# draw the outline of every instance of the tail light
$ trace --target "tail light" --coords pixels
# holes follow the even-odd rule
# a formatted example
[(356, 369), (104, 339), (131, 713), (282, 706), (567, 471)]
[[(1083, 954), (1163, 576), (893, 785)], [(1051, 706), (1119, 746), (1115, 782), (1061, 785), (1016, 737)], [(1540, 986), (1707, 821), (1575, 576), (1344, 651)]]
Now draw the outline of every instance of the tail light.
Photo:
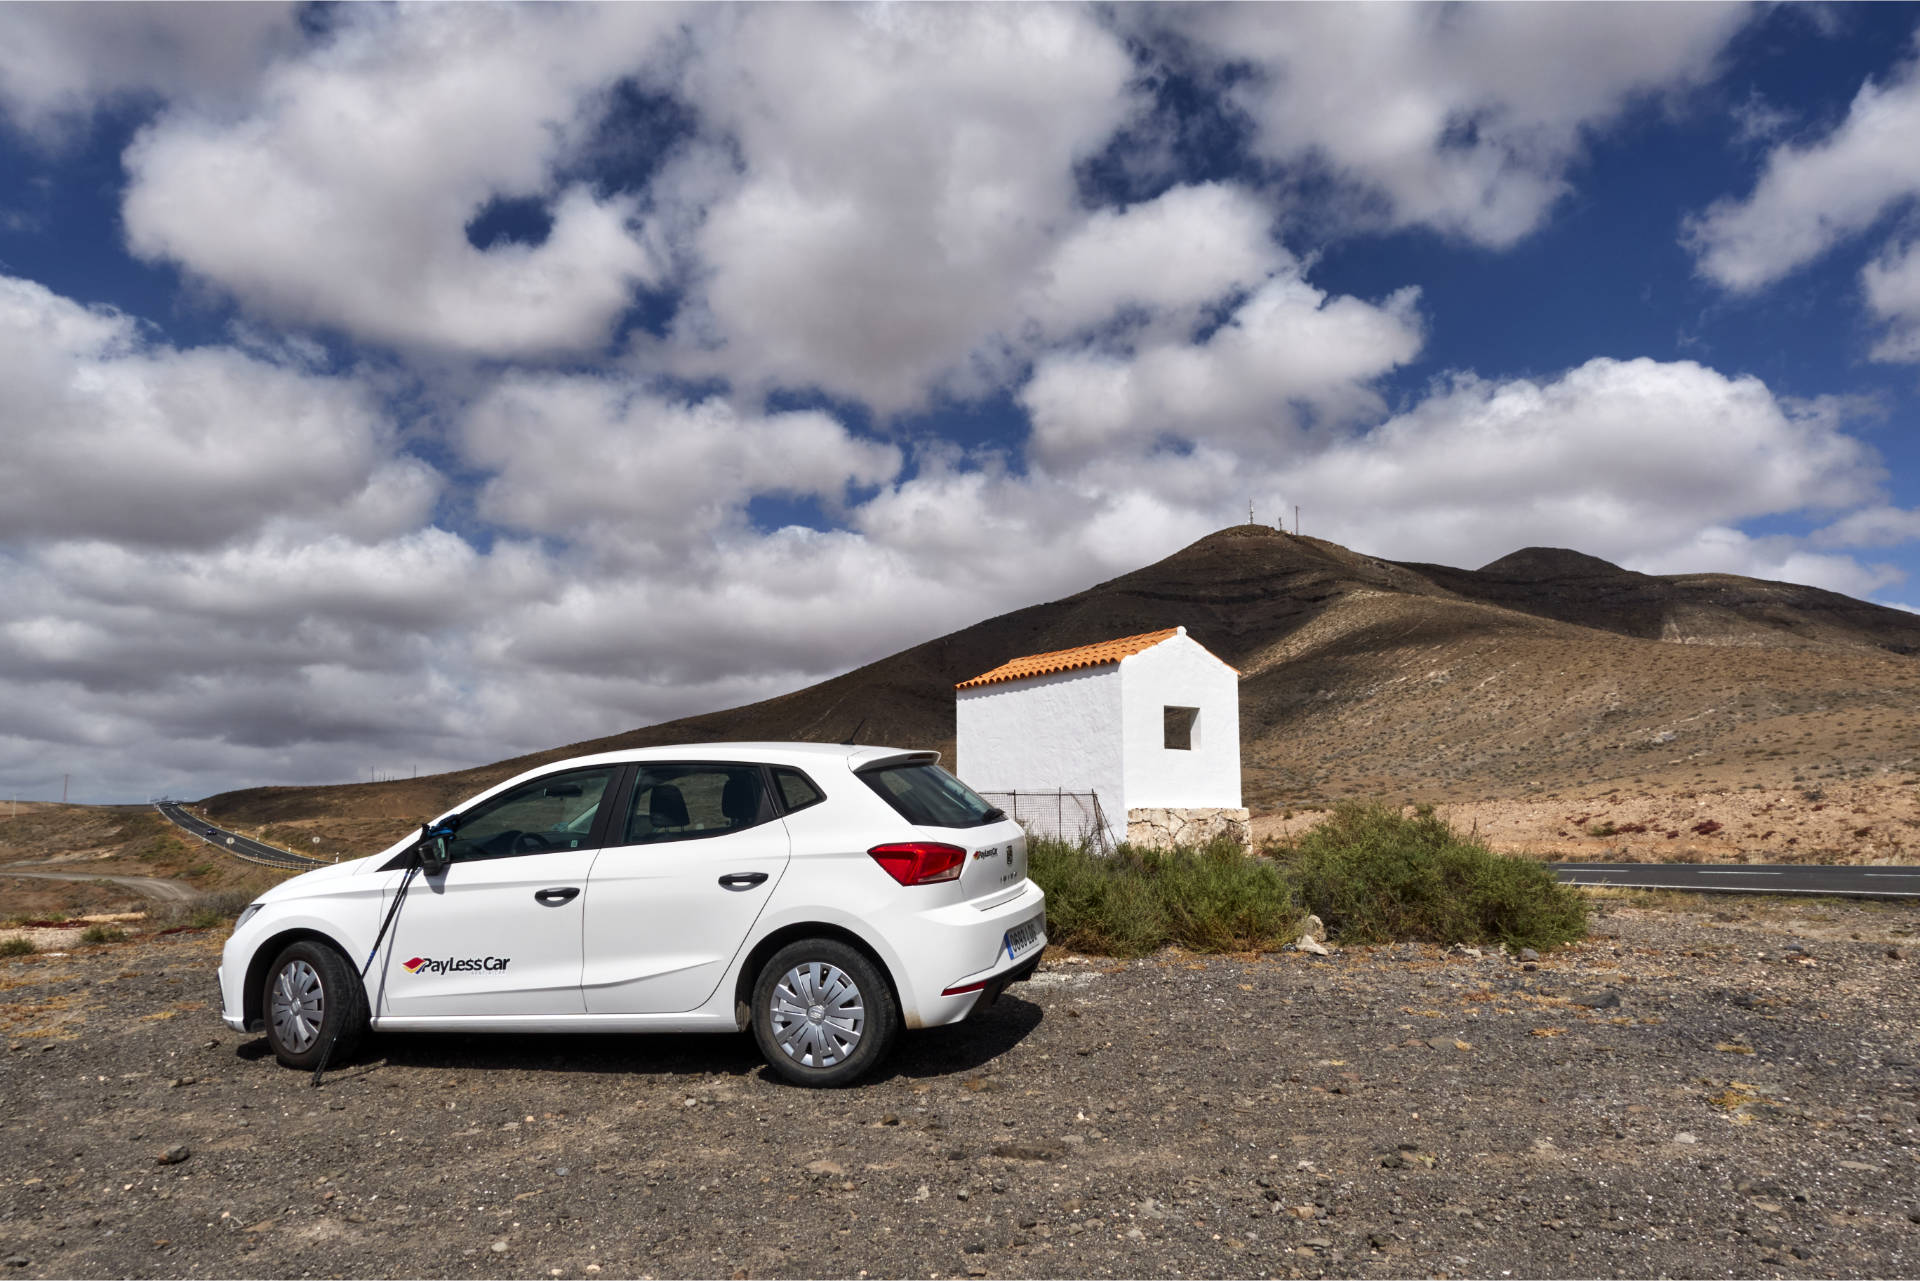
[(965, 849), (947, 844), (934, 842), (908, 842), (880, 845), (868, 850), (869, 855), (901, 885), (908, 886), (954, 881), (959, 878), (967, 855)]

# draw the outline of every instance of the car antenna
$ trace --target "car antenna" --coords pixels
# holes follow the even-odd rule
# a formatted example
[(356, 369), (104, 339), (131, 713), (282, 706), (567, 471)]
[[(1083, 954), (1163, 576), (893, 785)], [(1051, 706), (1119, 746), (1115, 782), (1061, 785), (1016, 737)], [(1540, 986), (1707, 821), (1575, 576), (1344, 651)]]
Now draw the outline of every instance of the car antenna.
[(843, 740), (842, 745), (847, 745), (849, 746), (858, 744), (859, 736), (869, 718), (864, 716), (847, 739)]

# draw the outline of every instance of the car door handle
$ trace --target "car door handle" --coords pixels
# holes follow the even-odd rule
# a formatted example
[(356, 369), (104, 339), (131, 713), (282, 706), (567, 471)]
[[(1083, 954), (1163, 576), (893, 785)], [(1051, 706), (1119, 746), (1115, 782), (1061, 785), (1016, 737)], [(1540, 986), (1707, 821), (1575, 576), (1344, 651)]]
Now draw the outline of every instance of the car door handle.
[(734, 891), (740, 891), (755, 887), (768, 880), (768, 874), (761, 872), (722, 875), (717, 883), (724, 888)]
[(534, 893), (535, 900), (544, 905), (560, 905), (569, 902), (577, 896), (580, 891), (578, 887), (559, 887), (539, 890)]

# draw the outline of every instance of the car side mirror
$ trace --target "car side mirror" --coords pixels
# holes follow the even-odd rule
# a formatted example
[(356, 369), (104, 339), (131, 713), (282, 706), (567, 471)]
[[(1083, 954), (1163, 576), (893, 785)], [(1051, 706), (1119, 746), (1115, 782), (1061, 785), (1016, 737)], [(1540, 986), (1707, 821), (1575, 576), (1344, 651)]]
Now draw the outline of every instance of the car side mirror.
[(445, 872), (451, 862), (450, 845), (450, 829), (446, 827), (435, 829), (423, 823), (422, 838), (415, 849), (421, 867), (428, 875), (436, 875)]

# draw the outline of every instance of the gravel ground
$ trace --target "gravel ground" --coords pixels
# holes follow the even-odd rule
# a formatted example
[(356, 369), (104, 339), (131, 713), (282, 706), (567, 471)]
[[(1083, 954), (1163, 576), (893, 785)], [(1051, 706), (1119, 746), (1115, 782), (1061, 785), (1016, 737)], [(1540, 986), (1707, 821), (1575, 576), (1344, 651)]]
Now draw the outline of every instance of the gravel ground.
[(29, 1276), (1092, 1276), (1115, 1275), (1911, 1276), (1920, 1273), (1920, 988), (1912, 908), (1718, 903), (1692, 911), (1615, 907), (1589, 942), (1536, 964), (1414, 946), (1240, 959), (1161, 955), (1132, 963), (1061, 955), (973, 1024), (912, 1037), (879, 1078), (848, 1092), (797, 1091), (770, 1080), (747, 1038), (384, 1037), (318, 1089), (218, 1023), (211, 985), (218, 940), (196, 933), (0, 964), (0, 1112), (9, 1162), (0, 1172), (0, 1272)]

